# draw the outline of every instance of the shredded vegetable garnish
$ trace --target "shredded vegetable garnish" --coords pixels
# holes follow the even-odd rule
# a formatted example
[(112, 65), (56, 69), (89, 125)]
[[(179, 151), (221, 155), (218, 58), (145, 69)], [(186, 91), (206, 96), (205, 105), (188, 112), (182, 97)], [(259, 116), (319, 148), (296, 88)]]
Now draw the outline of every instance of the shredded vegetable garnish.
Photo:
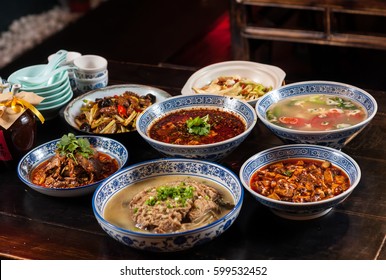
[(208, 84), (203, 87), (199, 88), (193, 87), (194, 92), (199, 93), (210, 93), (233, 97), (246, 100), (253, 100), (257, 99), (273, 89), (272, 86), (266, 86), (262, 84), (246, 78), (242, 78), (239, 76), (222, 76), (215, 79)]

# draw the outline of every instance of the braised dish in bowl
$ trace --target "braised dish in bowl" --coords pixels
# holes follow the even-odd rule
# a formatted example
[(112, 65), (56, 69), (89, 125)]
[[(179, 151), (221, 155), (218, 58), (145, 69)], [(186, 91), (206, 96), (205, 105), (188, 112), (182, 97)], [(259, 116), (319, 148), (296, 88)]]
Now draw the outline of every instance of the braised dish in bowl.
[(233, 151), (249, 134), (256, 123), (257, 119), (254, 108), (248, 104), (240, 100), (223, 96), (201, 94), (203, 95), (186, 95), (173, 97), (151, 106), (141, 115), (137, 119), (137, 130), (140, 136), (144, 138), (150, 145), (161, 153), (168, 156), (211, 160), (212, 161), (217, 161), (223, 158)]
[(95, 136), (76, 136), (70, 133), (60, 139), (54, 140), (37, 147), (25, 155), (20, 161), (18, 165), (18, 176), (24, 183), (36, 191), (47, 195), (61, 197), (70, 197), (88, 194), (94, 191), (99, 183), (116, 172), (124, 166), (128, 158), (128, 153), (125, 147), (120, 143), (112, 139)]
[(139, 163), (123, 169), (102, 183), (94, 193), (92, 206), (96, 218), (103, 230), (113, 238), (125, 245), (138, 249), (153, 251), (169, 252), (183, 250), (211, 241), (229, 228), (238, 216), (243, 202), (243, 188), (237, 176), (231, 171), (215, 163), (191, 159), (165, 158)]
[(276, 147), (259, 152), (245, 161), (240, 170), (240, 179), (245, 188), (257, 201), (271, 209), (274, 214), (289, 219), (302, 220), (318, 218), (326, 214), (334, 207), (345, 200), (356, 189), (361, 177), (361, 171), (359, 165), (348, 155), (338, 150), (329, 147), (305, 144), (294, 144)]

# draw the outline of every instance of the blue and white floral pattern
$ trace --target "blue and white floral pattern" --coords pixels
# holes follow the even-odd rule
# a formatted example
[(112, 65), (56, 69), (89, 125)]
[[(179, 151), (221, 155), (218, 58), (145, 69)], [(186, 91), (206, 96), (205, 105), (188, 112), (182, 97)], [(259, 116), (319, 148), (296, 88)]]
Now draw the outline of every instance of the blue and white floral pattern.
[[(361, 175), (361, 171), (359, 166), (354, 159), (339, 150), (325, 146), (313, 145), (294, 144), (281, 146), (276, 147), (262, 151), (249, 158), (241, 167), (239, 176), (242, 183), (247, 190), (254, 196), (256, 200), (276, 211), (275, 213), (289, 218), (298, 219), (306, 219), (315, 218), (322, 214), (324, 214), (333, 207), (341, 202), (348, 197), (360, 181)], [(261, 168), (269, 164), (279, 161), (289, 159), (298, 159), (303, 159), (328, 160), (335, 166), (343, 170), (349, 177), (351, 184), (350, 188), (343, 193), (333, 198), (317, 202), (303, 203), (295, 203), (279, 201), (265, 197), (252, 190), (249, 183), (254, 173)]]
[[(101, 182), (97, 182), (93, 184), (71, 189), (57, 189), (45, 188), (34, 184), (30, 181), (31, 171), (41, 163), (55, 155), (55, 151), (57, 148), (57, 144), (61, 139), (56, 139), (41, 145), (32, 150), (23, 157), (20, 161), (17, 169), (20, 180), (33, 189), (41, 193), (52, 196), (63, 197), (69, 197), (85, 195), (93, 192)], [(129, 157), (128, 152), (124, 145), (117, 141), (109, 138), (96, 136), (84, 136), (80, 135), (75, 137), (80, 138), (85, 138), (99, 151), (107, 154), (118, 161), (118, 171), (125, 165)]]
[[(163, 154), (172, 157), (177, 157), (217, 161), (225, 157), (244, 141), (256, 124), (257, 118), (254, 108), (242, 101), (232, 98), (222, 96), (201, 94), (199, 95), (186, 95), (173, 97), (151, 106), (137, 119), (136, 127), (139, 134), (154, 148)], [(176, 145), (164, 143), (151, 139), (148, 135), (148, 129), (157, 119), (173, 111), (184, 109), (201, 108), (209, 108), (219, 108), (236, 114), (243, 119), (247, 127), (246, 131), (235, 137), (219, 143), (204, 145)]]
[[(130, 166), (122, 170), (103, 182), (96, 190), (93, 197), (93, 209), (95, 216), (103, 230), (114, 239), (128, 246), (140, 249), (155, 251), (175, 251), (184, 250), (200, 244), (205, 243), (215, 238), (221, 234), (231, 226), (239, 214), (243, 200), (244, 190), (238, 178), (232, 171), (218, 164), (199, 160), (189, 159), (166, 158), (144, 162)], [(149, 234), (123, 229), (109, 223), (103, 217), (104, 208), (111, 197), (123, 189), (137, 182), (164, 175), (183, 175), (213, 181), (227, 188), (231, 193), (235, 201), (235, 206), (231, 212), (219, 220), (206, 226), (185, 232), (168, 234)]]
[[(377, 111), (377, 102), (369, 93), (359, 88), (349, 85), (335, 82), (323, 81), (311, 81), (289, 84), (278, 89), (274, 90), (260, 98), (256, 105), (256, 111), (259, 118), (271, 131), (286, 143), (312, 144), (316, 144), (340, 149), (355, 137), (373, 118)], [(367, 112), (368, 118), (359, 124), (346, 128), (330, 131), (318, 131), (320, 132), (300, 131), (281, 127), (273, 124), (266, 119), (266, 113), (270, 106), (275, 103), (284, 98), (308, 94), (326, 94), (339, 96), (351, 99), (363, 105)]]

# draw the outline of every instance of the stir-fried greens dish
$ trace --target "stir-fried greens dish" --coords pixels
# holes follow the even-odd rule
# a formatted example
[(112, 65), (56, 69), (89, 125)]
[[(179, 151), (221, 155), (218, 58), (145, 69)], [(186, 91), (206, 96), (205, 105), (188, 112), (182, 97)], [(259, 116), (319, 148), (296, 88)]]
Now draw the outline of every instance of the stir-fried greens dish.
[(75, 117), (75, 122), (81, 131), (103, 134), (109, 134), (129, 132), (136, 130), (136, 119), (146, 108), (155, 103), (156, 97), (150, 93), (144, 96), (140, 96), (133, 92), (127, 91), (120, 95), (116, 95), (102, 98), (98, 98), (94, 100), (84, 100), (84, 104), (81, 108), (81, 114)]
[(58, 143), (55, 155), (38, 166), (32, 171), (32, 183), (49, 188), (74, 188), (90, 184), (104, 179), (118, 170), (118, 162), (108, 155), (98, 151), (92, 146), (86, 138), (76, 138), (74, 134), (70, 133), (68, 135), (64, 135)]
[(221, 76), (211, 81), (209, 84), (202, 87), (201, 88), (193, 87), (194, 93), (210, 93), (233, 97), (249, 101), (250, 100), (255, 100), (268, 92), (272, 90), (272, 86), (266, 86), (260, 83), (258, 83), (250, 79), (239, 77), (241, 76)]

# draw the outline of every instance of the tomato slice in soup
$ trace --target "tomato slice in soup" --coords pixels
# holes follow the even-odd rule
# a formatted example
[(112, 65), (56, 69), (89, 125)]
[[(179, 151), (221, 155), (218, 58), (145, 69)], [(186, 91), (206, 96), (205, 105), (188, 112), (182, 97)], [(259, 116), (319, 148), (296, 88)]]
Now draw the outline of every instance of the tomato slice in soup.
[(322, 117), (316, 116), (311, 120), (311, 127), (315, 128), (319, 130), (327, 130), (332, 128), (335, 122), (335, 118), (331, 116)]
[(300, 127), (304, 125), (305, 124), (305, 120), (301, 118), (291, 117), (280, 117), (279, 120), (280, 122), (289, 126), (293, 126)]

